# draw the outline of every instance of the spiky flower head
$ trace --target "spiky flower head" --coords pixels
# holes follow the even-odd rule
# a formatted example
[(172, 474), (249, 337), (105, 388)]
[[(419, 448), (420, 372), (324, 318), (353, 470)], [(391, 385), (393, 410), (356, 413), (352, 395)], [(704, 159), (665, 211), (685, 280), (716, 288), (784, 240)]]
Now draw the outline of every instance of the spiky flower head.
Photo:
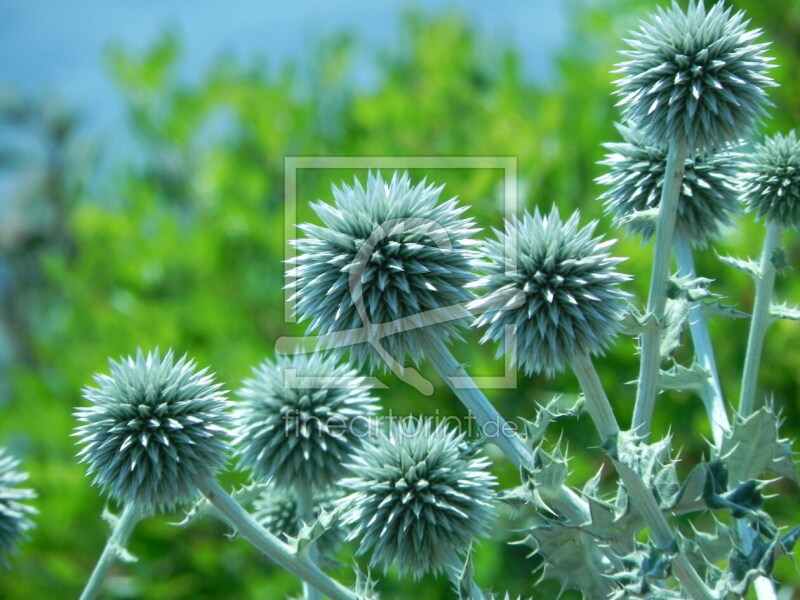
[(429, 419), (407, 419), (400, 422), (391, 421), (388, 433), (380, 432), (374, 444), (364, 446), (350, 466), (354, 476), (343, 481), (341, 485), (353, 492), (340, 501), (344, 509), (343, 522), (353, 528), (347, 539), (361, 538), (359, 553), (372, 552), (371, 565), (382, 563), (386, 569), (394, 562), (402, 573), (410, 571), (416, 578), (428, 572), (440, 572), (467, 551), (474, 538), (486, 534), (493, 515), (491, 504), (496, 478), (487, 471), (488, 460), (473, 453), (464, 442), (464, 435), (448, 429), (444, 422), (434, 427)]
[(394, 174), (390, 182), (385, 183), (380, 174), (370, 173), (365, 187), (356, 179), (353, 186), (333, 187), (334, 205), (317, 202), (313, 206), (324, 226), (305, 224), (298, 226), (307, 236), (293, 242), (300, 253), (295, 260), (296, 266), (287, 273), (295, 280), (289, 285), (295, 288), (296, 312), (303, 319), (310, 319), (309, 330), (323, 334), (337, 334), (335, 346), (348, 348), (355, 362), (385, 369), (388, 365), (378, 346), (398, 363), (408, 354), (415, 361), (421, 360), (423, 352), (422, 332), (443, 340), (451, 338), (469, 315), (461, 305), (473, 297), (463, 286), (474, 279), (471, 268), (474, 222), (461, 216), (467, 207), (458, 205), (455, 198), (438, 202), (443, 188), (427, 184), (425, 179), (413, 186), (408, 174)]
[(601, 353), (619, 331), (628, 295), (618, 287), (630, 277), (616, 271), (616, 265), (625, 259), (610, 256), (608, 249), (614, 242), (595, 235), (596, 221), (580, 229), (578, 211), (563, 223), (555, 205), (549, 215), (542, 216), (537, 210), (506, 222), (506, 232), (495, 231), (496, 239), (487, 241), (484, 250), (488, 260), (484, 268), (486, 275), (474, 285), (487, 291), (484, 295), (471, 303), (470, 308), (480, 313), (474, 325), (488, 327), (481, 341), (502, 341), (498, 356), (510, 349), (512, 363), (523, 365), (526, 374), (545, 372), (548, 376), (560, 371), (576, 357)]
[(243, 467), (251, 469), (258, 480), (272, 478), (277, 485), (286, 486), (303, 483), (322, 489), (332, 484), (346, 472), (344, 465), (369, 433), (371, 416), (378, 410), (375, 398), (370, 395), (368, 382), (358, 372), (343, 364), (338, 364), (335, 357), (316, 354), (278, 356), (275, 362), (267, 360), (253, 370), (254, 377), (245, 381), (238, 394), (241, 398), (234, 410), (236, 433), (234, 447)]
[[(649, 218), (646, 212), (658, 209), (665, 177), (667, 150), (662, 146), (650, 143), (644, 134), (632, 127), (617, 125), (624, 142), (604, 144), (611, 151), (601, 163), (611, 168), (610, 172), (598, 178), (598, 182), (611, 188), (602, 194), (606, 213), (612, 215), (617, 226), (624, 224), (646, 241), (655, 233), (655, 218)], [(677, 213), (676, 232), (684, 235), (697, 246), (703, 247), (709, 238), (718, 237), (720, 226), (730, 225), (730, 215), (738, 211), (738, 193), (735, 177), (738, 171), (738, 154), (730, 150), (721, 152), (700, 151), (692, 153), (685, 162)]]
[(702, 1), (691, 0), (685, 13), (675, 1), (669, 8), (660, 8), (632, 34), (628, 42), (630, 49), (622, 53), (629, 59), (617, 65), (616, 72), (624, 75), (616, 82), (625, 117), (635, 123), (654, 143), (665, 146), (672, 140), (685, 139), (690, 148), (710, 149), (745, 136), (766, 112), (766, 88), (775, 84), (767, 74), (773, 60), (763, 55), (769, 44), (752, 42), (761, 34), (760, 30), (747, 30), (748, 23), (742, 11), (734, 13), (720, 0), (707, 11)]
[(749, 211), (755, 211), (758, 217), (781, 224), (786, 227), (797, 227), (800, 222), (800, 142), (794, 130), (786, 135), (777, 134), (757, 145), (747, 164), (743, 166), (744, 172), (742, 189), (744, 201)]
[(29, 515), (36, 514), (36, 510), (23, 501), (37, 497), (33, 490), (18, 487), (18, 485), (27, 479), (28, 475), (18, 470), (19, 460), (8, 454), (5, 449), (0, 448), (0, 564), (7, 564), (6, 555), (16, 551), (16, 545), (20, 539), (25, 537), (27, 531), (34, 526)]
[[(289, 538), (297, 537), (303, 524), (303, 520), (300, 516), (297, 494), (286, 488), (274, 486), (269, 486), (253, 504), (253, 518), (273, 535)], [(331, 527), (315, 540), (315, 545), (320, 555), (331, 558), (344, 541), (345, 533), (338, 520), (334, 520)], [(313, 500), (315, 511), (314, 517), (318, 518), (322, 511), (333, 515), (335, 508), (335, 502), (343, 495), (337, 491), (330, 489), (318, 492), (313, 495)]]
[(144, 513), (168, 511), (193, 500), (197, 494), (196, 479), (212, 476), (226, 461), (229, 416), (224, 412), (228, 404), (224, 394), (207, 369), (197, 370), (195, 363), (185, 355), (176, 360), (171, 349), (162, 359), (158, 350), (145, 354), (138, 349), (136, 355), (122, 358), (117, 362), (110, 359), (110, 374), (94, 374), (96, 387), (85, 387), (82, 394), (91, 406), (77, 408), (75, 415), (81, 423), (75, 434), (84, 446), (79, 453), (81, 461), (88, 464), (88, 474), (94, 475), (93, 483), (99, 485), (115, 499), (125, 504), (136, 503)]

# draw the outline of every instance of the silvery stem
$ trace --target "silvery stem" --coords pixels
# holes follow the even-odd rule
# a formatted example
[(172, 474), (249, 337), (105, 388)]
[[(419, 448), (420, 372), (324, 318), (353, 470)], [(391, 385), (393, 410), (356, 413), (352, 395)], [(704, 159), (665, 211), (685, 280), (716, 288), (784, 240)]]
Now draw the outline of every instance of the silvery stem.
[(260, 525), (211, 477), (198, 479), (197, 483), (200, 490), (230, 525), (236, 528), (238, 534), (247, 540), (256, 548), (284, 569), (313, 586), (332, 600), (359, 600), (358, 596), (325, 574), (306, 556), (296, 554), (292, 548), (268, 532)]
[[(298, 516), (303, 523), (311, 523), (315, 518), (315, 509), (311, 487), (305, 482), (298, 482), (295, 486), (297, 496)], [(321, 600), (322, 596), (316, 588), (304, 580), (303, 585), (304, 600)], [(319, 565), (318, 552), (318, 548), (314, 542), (308, 549), (308, 558), (315, 565)]]
[(655, 319), (655, 326), (647, 327), (641, 337), (641, 359), (636, 401), (634, 409), (632, 429), (645, 440), (649, 437), (654, 409), (661, 361), (660, 348), (660, 337), (666, 305), (666, 292), (669, 274), (672, 241), (677, 215), (683, 172), (688, 151), (688, 145), (684, 137), (672, 141), (669, 147), (655, 233), (654, 255), (647, 306), (647, 317)]
[(756, 283), (755, 300), (751, 322), (746, 354), (739, 406), (739, 412), (742, 417), (748, 416), (754, 411), (756, 390), (759, 370), (765, 336), (770, 323), (770, 308), (776, 273), (776, 269), (772, 261), (772, 253), (780, 244), (783, 227), (776, 222), (768, 221), (766, 235), (760, 261), (760, 270)]
[[(485, 437), (492, 443), (498, 446), (518, 469), (532, 470), (534, 463), (533, 450), (517, 435), (516, 428), (502, 417), (440, 339), (428, 335), (424, 343), (426, 355), (431, 364), (448, 384), (462, 403), (475, 417)], [(562, 486), (557, 497), (549, 498), (556, 509), (564, 516), (575, 524), (582, 524), (589, 520), (588, 504), (568, 487)]]
[[(674, 574), (693, 600), (714, 600), (714, 595), (677, 546), (673, 531), (656, 501), (651, 488), (647, 486), (639, 474), (612, 456), (612, 461), (624, 485), (633, 506), (643, 518), (658, 548), (671, 552), (678, 550), (672, 562)], [(572, 367), (580, 383), (585, 399), (587, 409), (603, 441), (617, 435), (620, 431), (610, 403), (589, 355), (583, 355), (573, 360)]]
[[(700, 366), (709, 373), (709, 386), (705, 388), (701, 396), (710, 421), (715, 446), (720, 447), (725, 432), (730, 430), (730, 423), (726, 412), (712, 344), (706, 317), (700, 302), (693, 302), (690, 307), (689, 318), (689, 326), (695, 352), (695, 359)], [(675, 239), (675, 250), (679, 275), (696, 278), (696, 274), (692, 249), (688, 238), (684, 235), (678, 234)]]
[(142, 518), (142, 513), (136, 503), (129, 503), (124, 509), (107, 541), (106, 545), (96, 566), (80, 597), (80, 600), (92, 600), (97, 597), (103, 582), (113, 564), (119, 557), (119, 552), (124, 549), (135, 526)]

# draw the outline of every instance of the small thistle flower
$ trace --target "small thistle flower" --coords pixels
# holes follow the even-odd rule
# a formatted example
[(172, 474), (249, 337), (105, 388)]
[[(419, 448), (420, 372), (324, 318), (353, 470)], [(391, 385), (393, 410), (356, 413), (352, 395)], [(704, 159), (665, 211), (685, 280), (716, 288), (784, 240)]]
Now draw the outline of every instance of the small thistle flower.
[(461, 216), (467, 207), (459, 206), (454, 198), (438, 204), (442, 188), (421, 182), (412, 187), (408, 174), (395, 174), (387, 185), (379, 174), (369, 174), (365, 189), (357, 179), (352, 187), (333, 188), (334, 206), (318, 202), (313, 207), (325, 225), (300, 224), (307, 237), (293, 242), (300, 253), (288, 275), (295, 280), (289, 285), (295, 288), (296, 310), (301, 319), (311, 319), (309, 330), (325, 334), (339, 333), (343, 347), (348, 347), (355, 363), (386, 369), (386, 362), (374, 345), (379, 343), (394, 360), (401, 362), (406, 354), (419, 363), (423, 353), (420, 335), (422, 329), (430, 335), (446, 340), (454, 336), (469, 315), (461, 304), (473, 297), (463, 286), (474, 279), (471, 269), (474, 222)]
[(361, 538), (359, 555), (372, 550), (371, 565), (382, 563), (386, 569), (395, 562), (402, 573), (409, 571), (417, 578), (428, 572), (438, 573), (467, 551), (474, 537), (485, 535), (493, 516), (491, 505), (496, 478), (487, 471), (488, 460), (470, 453), (462, 435), (447, 429), (444, 422), (433, 428), (430, 419), (408, 419), (401, 423), (391, 422), (388, 434), (381, 432), (373, 445), (367, 445), (357, 454), (351, 467), (354, 477), (343, 480), (342, 486), (354, 492), (340, 501), (344, 508), (343, 523), (354, 528), (347, 539)]
[[(512, 350), (512, 364), (522, 364), (527, 375), (544, 372), (549, 376), (560, 371), (576, 357), (602, 353), (619, 330), (628, 295), (617, 286), (630, 278), (614, 269), (623, 259), (610, 256), (607, 250), (615, 241), (603, 241), (601, 237), (594, 237), (596, 221), (579, 230), (579, 215), (577, 211), (563, 224), (555, 206), (548, 216), (541, 216), (537, 208), (533, 216), (527, 213), (506, 223), (506, 233), (496, 231), (497, 240), (486, 241), (485, 253), (489, 259), (485, 269), (487, 276), (475, 283), (475, 287), (486, 289), (485, 295), (471, 303), (470, 308), (481, 313), (474, 325), (488, 327), (481, 343), (489, 340), (506, 342), (506, 326), (514, 326), (516, 345)], [(498, 356), (505, 350), (501, 344)]]
[(755, 211), (758, 217), (789, 227), (797, 227), (800, 222), (800, 141), (793, 130), (787, 135), (778, 134), (757, 145), (748, 164), (744, 165), (745, 172), (743, 177), (744, 181), (742, 188), (743, 198), (748, 210)]
[[(655, 219), (629, 219), (634, 213), (658, 209), (666, 171), (667, 152), (664, 147), (649, 143), (646, 137), (634, 128), (617, 125), (625, 142), (604, 144), (611, 152), (601, 164), (610, 167), (611, 171), (597, 179), (598, 183), (611, 187), (601, 197), (604, 201), (605, 212), (613, 216), (616, 225), (627, 224), (634, 233), (641, 235), (645, 241), (655, 233)], [(709, 238), (718, 237), (720, 226), (731, 225), (730, 215), (738, 210), (738, 192), (735, 180), (738, 154), (727, 151), (718, 153), (696, 152), (686, 160), (677, 211), (676, 232), (681, 233), (698, 246), (703, 247)]]
[(768, 102), (764, 89), (775, 84), (767, 75), (772, 59), (763, 55), (769, 44), (753, 44), (762, 31), (745, 29), (749, 23), (741, 11), (734, 14), (720, 0), (707, 12), (702, 2), (692, 0), (685, 13), (675, 1), (669, 9), (661, 8), (633, 34), (628, 43), (631, 49), (622, 53), (630, 59), (619, 64), (616, 72), (624, 76), (616, 82), (626, 118), (633, 122), (656, 144), (666, 146), (672, 140), (686, 138), (690, 148), (710, 149), (738, 139), (746, 134), (766, 112), (764, 106)]
[(98, 387), (84, 387), (83, 396), (92, 406), (77, 408), (75, 415), (82, 424), (75, 431), (83, 448), (79, 453), (82, 462), (88, 463), (88, 473), (94, 475), (93, 483), (99, 485), (114, 498), (126, 504), (135, 503), (146, 513), (169, 511), (182, 504), (190, 502), (197, 496), (196, 479), (212, 476), (226, 461), (229, 418), (224, 412), (227, 404), (225, 396), (206, 369), (197, 372), (195, 363), (184, 356), (176, 361), (171, 350), (161, 359), (158, 350), (145, 355), (139, 349), (135, 358), (130, 356), (117, 362), (110, 360), (110, 375), (97, 374), (93, 377)]
[(22, 502), (33, 498), (37, 495), (30, 489), (19, 488), (18, 484), (26, 480), (29, 475), (18, 471), (19, 461), (7, 453), (5, 449), (0, 448), (0, 564), (7, 564), (6, 555), (15, 552), (17, 542), (22, 538), (26, 537), (26, 532), (34, 526), (29, 516), (37, 512), (34, 508)]
[[(253, 505), (253, 516), (255, 520), (271, 533), (277, 536), (283, 535), (287, 538), (297, 537), (302, 525), (296, 493), (285, 488), (270, 486)], [(344, 531), (336, 521), (333, 526), (320, 536), (315, 543), (320, 555), (330, 557), (335, 553), (344, 541)], [(321, 511), (332, 513), (335, 508), (335, 502), (342, 496), (331, 490), (325, 490), (314, 495), (315, 517), (318, 517)]]
[(324, 357), (320, 354), (279, 356), (275, 363), (266, 361), (253, 371), (254, 378), (245, 381), (238, 394), (242, 399), (233, 410), (236, 432), (234, 447), (244, 467), (252, 470), (257, 479), (272, 478), (277, 485), (289, 487), (300, 482), (322, 489), (332, 484), (346, 472), (344, 465), (369, 432), (369, 418), (378, 410), (375, 398), (368, 393), (369, 387), (364, 378), (347, 366), (337, 364), (335, 357)]

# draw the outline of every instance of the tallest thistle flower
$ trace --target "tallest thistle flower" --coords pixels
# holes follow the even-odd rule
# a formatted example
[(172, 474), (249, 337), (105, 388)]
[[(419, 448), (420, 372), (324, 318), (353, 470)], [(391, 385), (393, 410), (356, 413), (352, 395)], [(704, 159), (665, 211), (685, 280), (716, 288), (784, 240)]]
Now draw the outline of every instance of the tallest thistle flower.
[(631, 49), (622, 53), (630, 59), (619, 64), (617, 70), (623, 77), (617, 81), (617, 94), (623, 96), (618, 105), (622, 106), (626, 117), (636, 124), (655, 143), (666, 145), (670, 140), (685, 138), (691, 148), (708, 149), (737, 139), (751, 129), (758, 119), (765, 115), (765, 88), (776, 84), (767, 75), (771, 59), (764, 56), (768, 43), (752, 43), (762, 31), (746, 29), (748, 24), (743, 12), (734, 13), (720, 1), (707, 11), (702, 2), (692, 1), (685, 13), (675, 2), (669, 9), (661, 9), (648, 21), (644, 22), (628, 41)]

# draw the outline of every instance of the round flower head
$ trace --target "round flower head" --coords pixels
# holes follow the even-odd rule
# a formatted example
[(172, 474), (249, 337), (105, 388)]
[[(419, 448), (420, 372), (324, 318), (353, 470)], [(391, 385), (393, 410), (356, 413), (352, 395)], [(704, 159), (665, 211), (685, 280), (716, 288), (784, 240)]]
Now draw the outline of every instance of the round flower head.
[(0, 448), (0, 563), (6, 564), (6, 555), (15, 551), (17, 542), (26, 535), (27, 531), (32, 528), (33, 524), (29, 516), (36, 513), (35, 509), (21, 501), (33, 499), (36, 495), (31, 489), (18, 488), (19, 484), (27, 479), (27, 474), (18, 471), (19, 461), (8, 454), (4, 449)]
[(506, 223), (506, 233), (496, 231), (497, 240), (486, 241), (487, 275), (475, 285), (486, 290), (484, 296), (471, 303), (470, 308), (480, 313), (475, 326), (488, 326), (481, 343), (489, 340), (503, 341), (497, 356), (503, 353), (506, 341), (512, 342), (512, 362), (524, 366), (526, 374), (545, 372), (549, 376), (561, 370), (577, 356), (597, 354), (604, 350), (619, 330), (628, 295), (617, 286), (630, 278), (614, 270), (623, 259), (610, 256), (607, 250), (613, 242), (594, 236), (596, 221), (579, 230), (579, 213), (575, 213), (564, 223), (554, 207), (549, 215), (542, 217), (537, 209), (533, 216), (527, 213)]
[(78, 408), (75, 415), (82, 424), (75, 431), (84, 447), (79, 453), (82, 462), (88, 463), (88, 473), (94, 475), (94, 484), (98, 484), (114, 498), (124, 503), (136, 503), (146, 512), (168, 511), (195, 498), (197, 494), (196, 479), (212, 476), (226, 462), (228, 417), (224, 412), (227, 405), (223, 392), (206, 369), (197, 372), (195, 363), (185, 356), (176, 360), (170, 350), (162, 359), (157, 350), (145, 355), (139, 349), (135, 357), (124, 358), (117, 362), (110, 360), (110, 375), (98, 374), (94, 376), (97, 387), (86, 387), (82, 393), (91, 406)]
[(345, 473), (344, 464), (368, 433), (370, 418), (377, 410), (374, 397), (369, 394), (369, 387), (364, 378), (345, 365), (338, 365), (335, 358), (316, 354), (278, 357), (275, 363), (266, 361), (253, 371), (254, 378), (245, 381), (238, 394), (242, 399), (233, 410), (236, 429), (235, 450), (240, 457), (242, 466), (252, 470), (257, 479), (272, 478), (277, 485), (288, 486), (302, 482), (320, 489), (332, 484)]
[[(666, 170), (667, 152), (663, 146), (651, 144), (641, 132), (619, 124), (618, 128), (625, 142), (605, 144), (611, 152), (601, 164), (611, 167), (611, 172), (600, 177), (597, 182), (611, 187), (601, 197), (605, 202), (606, 213), (612, 215), (617, 225), (626, 223), (634, 233), (639, 234), (647, 241), (655, 232), (655, 220), (647, 218), (628, 220), (636, 212), (656, 209), (659, 205)], [(676, 231), (688, 237), (695, 245), (704, 246), (709, 238), (717, 236), (721, 225), (730, 225), (730, 215), (738, 210), (738, 192), (735, 180), (738, 155), (732, 152), (695, 152), (686, 161), (677, 211)]]
[[(271, 533), (277, 536), (297, 537), (300, 532), (302, 524), (296, 494), (285, 488), (270, 486), (253, 505), (253, 516), (255, 520)], [(344, 539), (344, 533), (339, 522), (334, 522), (330, 529), (326, 531), (316, 540), (315, 545), (321, 555), (331, 557), (341, 545)], [(335, 509), (335, 502), (341, 495), (329, 490), (314, 494), (315, 518), (323, 510), (330, 513)]]
[(616, 82), (626, 118), (635, 123), (654, 143), (666, 146), (671, 140), (686, 139), (690, 148), (709, 149), (740, 138), (747, 133), (766, 112), (764, 106), (767, 102), (765, 88), (775, 84), (767, 75), (772, 60), (763, 55), (768, 44), (756, 44), (752, 41), (760, 35), (760, 30), (747, 31), (748, 22), (741, 11), (734, 14), (720, 1), (707, 11), (702, 2), (692, 0), (685, 13), (675, 1), (668, 10), (661, 8), (628, 39), (631, 49), (623, 53), (629, 59), (619, 64), (616, 72), (624, 76)]
[(342, 481), (342, 486), (354, 492), (340, 501), (344, 508), (343, 523), (353, 527), (348, 539), (361, 538), (359, 555), (372, 550), (371, 564), (382, 563), (386, 569), (395, 562), (402, 573), (410, 571), (416, 578), (428, 572), (440, 572), (468, 549), (474, 537), (485, 535), (493, 516), (491, 504), (496, 479), (487, 471), (488, 459), (467, 452), (463, 435), (446, 429), (444, 422), (434, 428), (429, 420), (408, 419), (400, 423), (391, 422), (388, 434), (381, 432), (373, 445), (366, 445), (356, 456), (351, 468), (355, 476)]
[(758, 144), (748, 163), (744, 167), (743, 198), (749, 211), (755, 211), (758, 217), (781, 224), (786, 227), (797, 227), (800, 222), (800, 143), (794, 131), (785, 136), (778, 134), (768, 139), (762, 144)]
[(465, 209), (453, 199), (438, 203), (442, 188), (421, 182), (413, 187), (407, 174), (393, 176), (388, 184), (377, 174), (370, 174), (365, 188), (357, 179), (352, 187), (333, 188), (334, 206), (318, 202), (313, 206), (325, 226), (308, 224), (300, 225), (307, 237), (293, 241), (300, 254), (288, 275), (294, 279), (296, 311), (302, 319), (311, 318), (309, 330), (325, 334), (336, 334), (335, 347), (348, 347), (355, 363), (387, 368), (385, 352), (394, 360), (402, 362), (407, 353), (417, 362), (422, 358), (421, 331), (445, 340), (453, 336), (469, 315), (461, 304), (473, 297), (463, 286), (474, 279), (471, 269), (470, 235), (476, 231), (472, 220), (461, 218)]

